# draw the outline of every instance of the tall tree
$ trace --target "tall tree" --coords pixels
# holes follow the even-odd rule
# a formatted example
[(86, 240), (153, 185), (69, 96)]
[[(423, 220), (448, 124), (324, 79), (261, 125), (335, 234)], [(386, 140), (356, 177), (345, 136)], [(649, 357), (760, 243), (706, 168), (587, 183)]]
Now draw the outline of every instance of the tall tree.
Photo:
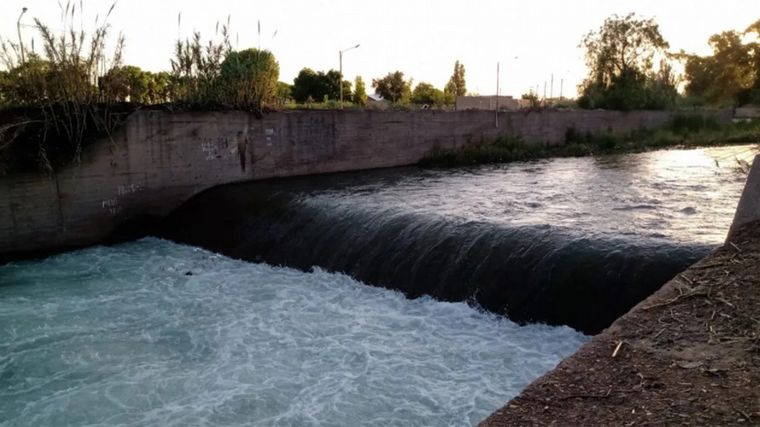
[(387, 100), (394, 103), (407, 101), (411, 95), (411, 81), (408, 82), (404, 80), (404, 74), (400, 71), (396, 71), (387, 74), (385, 77), (378, 79), (373, 79), (372, 86), (375, 90), (375, 93)]
[(682, 55), (685, 59), (685, 76), (687, 83), (685, 89), (688, 96), (708, 104), (721, 105), (741, 103), (756, 83), (758, 76), (755, 43), (743, 43), (743, 34), (732, 30), (710, 36), (709, 43), (714, 53), (708, 56)]
[(759, 19), (751, 25), (745, 30), (744, 35), (754, 35), (754, 41), (750, 42), (749, 45), (753, 58), (754, 78), (754, 82), (752, 86), (746, 94), (746, 101), (756, 104), (760, 104), (760, 19)]
[(367, 95), (366, 91), (365, 84), (361, 76), (357, 76), (355, 79), (354, 86), (353, 101), (357, 104), (362, 106), (366, 105), (367, 101)]
[(654, 66), (657, 59), (665, 58), (669, 45), (661, 35), (658, 24), (652, 19), (641, 18), (632, 13), (623, 17), (614, 15), (606, 19), (600, 28), (585, 35), (580, 46), (586, 49), (586, 63), (589, 74), (580, 87), (581, 97), (578, 104), (587, 108), (606, 108), (626, 110), (633, 109), (661, 109), (669, 106), (660, 103), (669, 98), (659, 96), (655, 91), (663, 88), (653, 83), (658, 72)]
[(467, 91), (466, 89), (465, 72), (464, 66), (458, 60), (455, 61), (454, 70), (452, 75), (449, 80), (444, 89), (444, 93), (453, 99), (457, 96), (464, 96)]
[(587, 81), (598, 82), (608, 85), (612, 83), (614, 78), (629, 71), (634, 71), (641, 74), (649, 73), (653, 67), (655, 56), (659, 55), (664, 56), (669, 46), (660, 33), (658, 24), (652, 19), (643, 19), (632, 13), (622, 17), (615, 15), (608, 17), (598, 31), (591, 31), (585, 35), (580, 44), (586, 49), (586, 62), (589, 72)]

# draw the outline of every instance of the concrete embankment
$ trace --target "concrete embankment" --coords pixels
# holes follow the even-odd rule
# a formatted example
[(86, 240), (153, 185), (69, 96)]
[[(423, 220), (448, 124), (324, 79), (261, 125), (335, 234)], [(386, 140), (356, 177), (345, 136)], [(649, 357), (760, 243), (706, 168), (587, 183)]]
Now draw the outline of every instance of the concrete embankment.
[[(83, 153), (81, 163), (48, 176), (33, 173), (0, 177), (0, 262), (18, 254), (94, 244), (104, 240), (123, 224), (140, 224), (164, 216), (201, 191), (221, 184), (267, 178), (397, 166), (413, 164), (436, 147), (452, 148), (502, 135), (516, 135), (533, 144), (561, 144), (569, 127), (583, 133), (622, 132), (664, 125), (672, 116), (672, 112), (571, 111), (500, 113), (497, 128), (493, 111), (444, 112), (296, 111), (267, 114), (262, 120), (241, 112), (207, 113), (144, 111), (131, 115), (123, 129), (108, 138), (92, 145)], [(731, 117), (730, 111), (705, 112), (726, 123)]]
[(760, 211), (756, 202), (760, 197), (760, 155), (755, 161), (739, 205), (737, 221), (725, 245), (671, 280), (652, 296), (643, 301), (551, 371), (533, 383), (504, 407), (482, 422), (481, 426), (652, 425), (759, 425), (760, 419)]

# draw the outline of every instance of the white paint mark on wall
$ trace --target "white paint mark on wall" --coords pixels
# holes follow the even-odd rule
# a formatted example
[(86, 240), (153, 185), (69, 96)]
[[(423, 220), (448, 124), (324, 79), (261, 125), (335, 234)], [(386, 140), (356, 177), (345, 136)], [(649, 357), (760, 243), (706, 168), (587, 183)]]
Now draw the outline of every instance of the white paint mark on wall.
[(107, 210), (110, 214), (114, 215), (119, 213), (122, 209), (117, 198), (110, 199), (104, 200), (100, 203), (102, 208)]
[(237, 153), (237, 148), (234, 144), (230, 144), (230, 139), (227, 137), (207, 137), (203, 138), (200, 138), (201, 143), (200, 147), (205, 156), (206, 161), (228, 157), (226, 153), (233, 154)]
[(117, 195), (120, 196), (131, 194), (139, 192), (143, 190), (141, 186), (138, 184), (128, 184), (124, 185), (119, 185), (117, 188)]

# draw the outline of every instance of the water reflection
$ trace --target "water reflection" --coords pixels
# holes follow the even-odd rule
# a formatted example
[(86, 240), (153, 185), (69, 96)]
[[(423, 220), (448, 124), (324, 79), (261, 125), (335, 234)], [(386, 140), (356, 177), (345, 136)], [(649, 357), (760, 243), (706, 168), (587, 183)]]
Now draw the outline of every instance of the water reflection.
[(721, 243), (730, 224), (745, 178), (736, 168), (736, 158), (750, 161), (757, 150), (756, 144), (685, 150), (667, 150), (644, 153), (582, 158), (556, 159), (483, 167), (422, 171), (398, 170), (326, 179), (341, 182), (338, 186), (323, 182), (304, 199), (304, 203), (384, 212), (389, 215), (408, 213), (441, 216), (464, 222), (475, 221), (511, 225), (558, 227), (586, 236), (611, 235), (713, 244)]

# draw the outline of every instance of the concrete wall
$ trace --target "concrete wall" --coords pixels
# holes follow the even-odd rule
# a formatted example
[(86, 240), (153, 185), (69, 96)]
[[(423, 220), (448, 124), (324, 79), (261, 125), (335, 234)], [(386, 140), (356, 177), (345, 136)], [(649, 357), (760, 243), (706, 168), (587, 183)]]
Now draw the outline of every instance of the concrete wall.
[(522, 106), (519, 101), (509, 96), (502, 96), (496, 97), (495, 95), (485, 96), (474, 96), (467, 95), (463, 96), (456, 96), (455, 103), (456, 110), (489, 110), (493, 111), (497, 109), (497, 104), (500, 111), (510, 110), (515, 111), (521, 108)]
[(760, 106), (752, 105), (746, 105), (741, 107), (736, 108), (734, 112), (734, 117), (738, 119), (755, 119), (760, 118)]
[[(109, 236), (120, 223), (142, 216), (163, 216), (200, 191), (223, 183), (266, 178), (396, 166), (413, 164), (435, 147), (452, 148), (506, 134), (520, 135), (531, 143), (562, 144), (567, 128), (573, 127), (582, 132), (627, 131), (664, 124), (671, 116), (666, 112), (637, 112), (573, 111), (563, 112), (499, 113), (500, 128), (495, 127), (494, 112), (478, 111), (445, 112), (437, 111), (393, 112), (361, 111), (294, 111), (268, 114), (262, 120), (241, 112), (209, 113), (145, 111), (131, 115), (124, 128), (109, 139), (96, 142), (83, 153), (81, 164), (67, 168), (52, 176), (33, 174), (12, 175), (0, 178), (0, 260), (12, 253), (94, 244)], [(712, 112), (722, 121), (729, 121), (732, 115), (728, 112)]]
[(738, 229), (743, 225), (760, 220), (760, 155), (756, 155), (750, 170), (739, 202), (735, 214), (730, 230), (727, 237), (727, 241), (731, 240)]

